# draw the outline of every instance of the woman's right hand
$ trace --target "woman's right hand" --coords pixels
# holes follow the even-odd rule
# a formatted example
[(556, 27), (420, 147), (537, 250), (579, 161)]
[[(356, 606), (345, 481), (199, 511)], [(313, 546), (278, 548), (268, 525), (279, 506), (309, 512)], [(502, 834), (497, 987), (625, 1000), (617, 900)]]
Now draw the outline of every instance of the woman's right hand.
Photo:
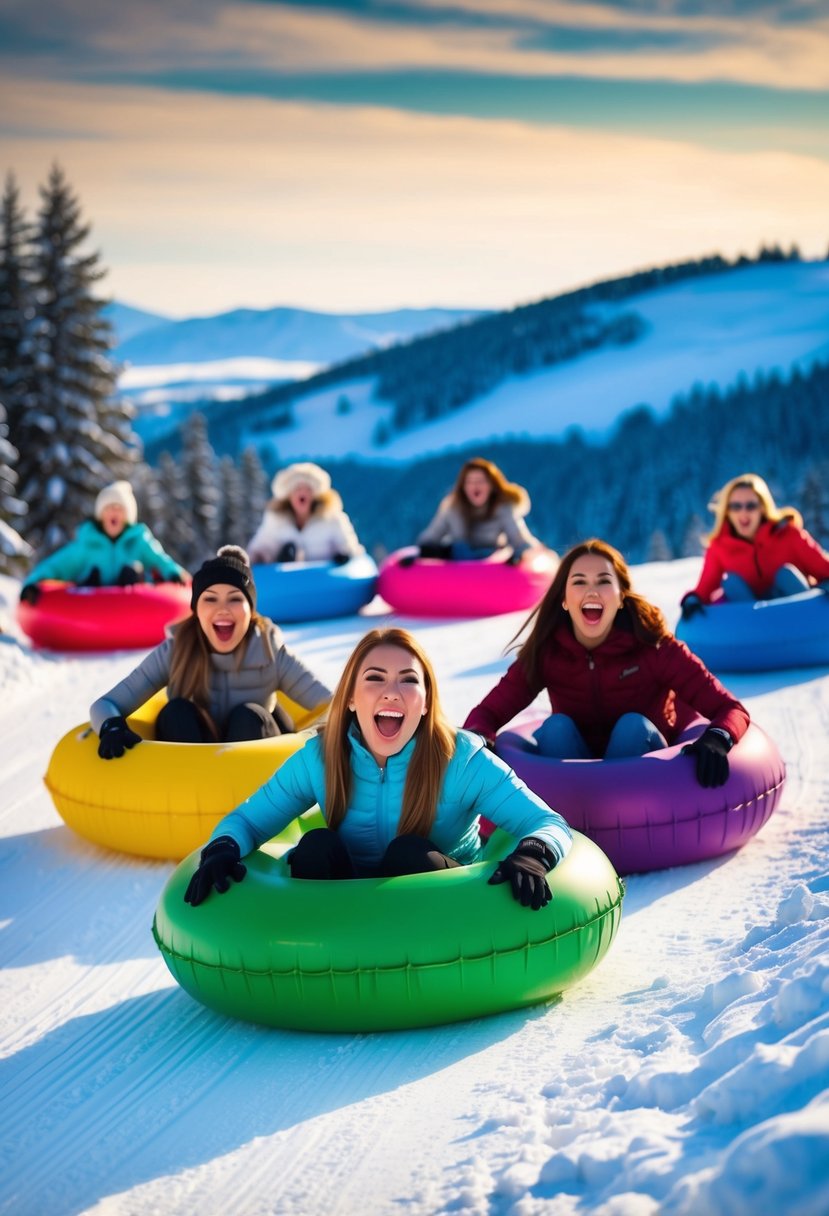
[(681, 618), (686, 621), (690, 620), (698, 613), (704, 615), (705, 609), (701, 599), (696, 593), (688, 593), (683, 598), (680, 605), (681, 611)]
[(240, 849), (238, 844), (231, 836), (221, 836), (208, 843), (201, 853), (199, 866), (192, 876), (184, 896), (184, 901), (194, 907), (202, 903), (212, 889), (223, 895), (229, 888), (231, 879), (235, 882), (241, 882), (247, 873), (246, 867), (240, 860)]
[(98, 756), (106, 760), (123, 756), (126, 749), (130, 749), (142, 741), (141, 736), (128, 727), (125, 717), (115, 716), (105, 720), (100, 729), (99, 735)]

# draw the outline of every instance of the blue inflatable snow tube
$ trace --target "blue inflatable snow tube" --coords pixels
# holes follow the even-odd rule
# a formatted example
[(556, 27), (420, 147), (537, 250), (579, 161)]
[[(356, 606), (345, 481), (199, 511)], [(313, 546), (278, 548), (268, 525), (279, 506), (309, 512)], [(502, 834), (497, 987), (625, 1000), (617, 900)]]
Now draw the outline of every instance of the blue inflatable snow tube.
[(675, 634), (713, 671), (756, 672), (815, 665), (829, 665), (829, 596), (817, 588), (794, 595), (765, 601), (731, 603), (723, 600), (704, 607), (704, 611), (678, 623)]
[(254, 564), (252, 570), (257, 590), (257, 609), (264, 615), (270, 617), (279, 624), (332, 618), (353, 615), (374, 597), (378, 575), (376, 563), (368, 554), (360, 554), (341, 565), (325, 562)]

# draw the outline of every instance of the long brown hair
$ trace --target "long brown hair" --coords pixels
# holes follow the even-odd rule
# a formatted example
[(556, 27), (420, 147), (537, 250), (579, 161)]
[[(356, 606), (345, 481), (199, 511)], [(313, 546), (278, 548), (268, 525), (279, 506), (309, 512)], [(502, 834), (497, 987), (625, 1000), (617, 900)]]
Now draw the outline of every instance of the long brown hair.
[(498, 506), (502, 504), (526, 507), (525, 514), (529, 509), (529, 498), (523, 487), (508, 481), (497, 465), (483, 457), (473, 457), (464, 462), (460, 470), (454, 486), (448, 497), (448, 501), (460, 510), (468, 526), (476, 517), (475, 510), (466, 495), (464, 488), (465, 477), (471, 471), (482, 471), (488, 478), (492, 487), (484, 511), (484, 518), (491, 518)]
[(326, 794), (325, 818), (330, 828), (337, 828), (346, 814), (351, 792), (350, 746), (346, 735), (355, 715), (349, 708), (360, 668), (371, 650), (382, 645), (396, 646), (406, 651), (419, 661), (423, 669), (426, 693), (426, 711), (416, 731), (416, 743), (407, 772), (397, 834), (412, 833), (427, 838), (433, 826), (439, 796), (446, 768), (455, 750), (456, 734), (446, 718), (440, 705), (434, 669), (425, 652), (415, 637), (406, 630), (395, 627), (371, 630), (358, 643), (348, 660), (331, 702), (323, 732), (323, 752)]
[(766, 481), (756, 473), (744, 473), (730, 480), (715, 494), (708, 506), (714, 514), (715, 518), (711, 532), (702, 537), (704, 546), (708, 546), (712, 540), (721, 534), (728, 524), (728, 505), (732, 492), (738, 488), (750, 489), (756, 496), (761, 505), (763, 518), (773, 523), (788, 520), (798, 527), (802, 527), (802, 517), (794, 507), (777, 507)]
[(530, 682), (537, 680), (542, 668), (543, 656), (559, 627), (569, 618), (563, 606), (567, 581), (573, 565), (582, 555), (593, 554), (604, 558), (611, 564), (621, 589), (624, 607), (628, 611), (634, 634), (642, 643), (654, 645), (670, 633), (662, 610), (632, 589), (630, 573), (626, 563), (620, 552), (602, 539), (592, 538), (575, 545), (563, 557), (552, 582), (543, 598), (513, 638), (514, 643), (529, 628), (529, 633), (519, 650), (518, 657)]
[[(208, 728), (217, 740), (219, 736), (218, 728), (210, 713), (211, 656), (213, 652), (194, 611), (175, 627), (168, 681), (168, 692), (171, 697), (183, 697), (195, 704)], [(251, 637), (258, 626), (266, 649), (270, 650), (268, 621), (257, 612), (253, 612), (248, 630), (232, 653), (236, 656), (237, 669), (242, 662)]]

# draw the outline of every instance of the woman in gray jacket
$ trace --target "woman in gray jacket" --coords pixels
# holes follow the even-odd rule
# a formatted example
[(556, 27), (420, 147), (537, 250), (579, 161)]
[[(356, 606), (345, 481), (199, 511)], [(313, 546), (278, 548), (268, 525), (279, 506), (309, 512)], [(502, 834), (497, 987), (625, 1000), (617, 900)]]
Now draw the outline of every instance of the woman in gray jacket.
[(466, 461), (460, 471), (453, 489), (443, 500), (430, 524), (418, 535), (419, 556), (452, 560), (473, 560), (486, 558), (498, 549), (511, 548), (510, 562), (518, 562), (526, 551), (541, 544), (529, 531), (524, 520), (530, 508), (529, 496), (524, 488), (508, 481), (496, 464), (476, 456)]
[(280, 629), (256, 612), (256, 591), (246, 551), (236, 546), (225, 546), (192, 577), (191, 616), (170, 628), (170, 634), (133, 672), (90, 706), (91, 723), (100, 736), (98, 753), (104, 760), (119, 757), (141, 740), (128, 726), (125, 718), (164, 686), (170, 697), (156, 720), (156, 738), (162, 741), (196, 743), (265, 738), (294, 728), (275, 700), (279, 689), (304, 708), (311, 710), (326, 707), (332, 694), (284, 643)]

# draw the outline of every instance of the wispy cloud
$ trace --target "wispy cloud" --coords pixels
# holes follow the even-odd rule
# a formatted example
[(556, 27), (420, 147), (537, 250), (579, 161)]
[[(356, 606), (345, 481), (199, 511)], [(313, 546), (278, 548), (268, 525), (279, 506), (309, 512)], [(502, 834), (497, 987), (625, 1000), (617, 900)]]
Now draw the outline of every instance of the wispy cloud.
[[(20, 100), (22, 121), (34, 129), (60, 114), (65, 128), (75, 133), (62, 143), (60, 156), (95, 223), (94, 236), (114, 270), (108, 286), (123, 298), (176, 312), (210, 312), (235, 303), (367, 308), (429, 303), (506, 306), (639, 266), (707, 252), (753, 252), (763, 240), (799, 240), (806, 254), (825, 253), (829, 166), (812, 158), (780, 153), (725, 154), (675, 142), (513, 123), (263, 101), (134, 90), (43, 85)], [(20, 139), (7, 149), (29, 199), (47, 173), (52, 144)]]
[(778, 88), (829, 88), (829, 15), (819, 9), (800, 8), (809, 20), (785, 20), (786, 7), (742, 5), (723, 13), (711, 7), (566, 3), (562, 0), (420, 0), (416, 3), (344, 4), (221, 3), (216, 0), (87, 5), (83, 0), (46, 0), (30, 7), (5, 3), (7, 43), (19, 66), (28, 60), (35, 71), (87, 80), (127, 68), (152, 74), (170, 69), (220, 71), (234, 65), (285, 73), (431, 69), (524, 76), (578, 75), (594, 78), (694, 81), (726, 80)]

